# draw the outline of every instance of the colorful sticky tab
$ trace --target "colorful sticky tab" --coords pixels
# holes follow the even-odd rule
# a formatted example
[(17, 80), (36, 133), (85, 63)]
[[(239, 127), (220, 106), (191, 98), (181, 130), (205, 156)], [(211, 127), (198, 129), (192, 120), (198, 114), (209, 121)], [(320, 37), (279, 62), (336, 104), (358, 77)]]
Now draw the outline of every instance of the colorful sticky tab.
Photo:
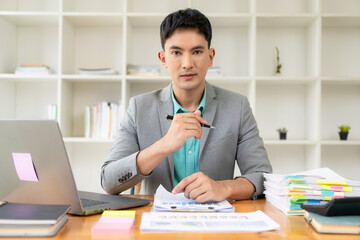
[(317, 180), (317, 184), (322, 185), (335, 185), (346, 186), (347, 184), (347, 182), (345, 181), (340, 181), (324, 180)]
[(20, 180), (24, 181), (28, 181), (39, 182), (38, 177), (35, 166), (31, 157), (30, 153), (12, 153), (12, 155), (14, 162), (16, 171), (18, 176)]
[(111, 217), (135, 217), (136, 211), (113, 210), (107, 210), (103, 212), (102, 216)]

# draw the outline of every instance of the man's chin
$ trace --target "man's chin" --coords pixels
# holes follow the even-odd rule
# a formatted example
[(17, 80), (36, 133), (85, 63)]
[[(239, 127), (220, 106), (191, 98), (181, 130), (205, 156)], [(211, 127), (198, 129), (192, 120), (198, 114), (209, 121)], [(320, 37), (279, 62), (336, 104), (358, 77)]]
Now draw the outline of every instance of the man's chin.
[(184, 90), (193, 90), (198, 88), (204, 86), (205, 80), (203, 82), (191, 80), (187, 80), (187, 81), (182, 80), (180, 83), (176, 84), (178, 87)]

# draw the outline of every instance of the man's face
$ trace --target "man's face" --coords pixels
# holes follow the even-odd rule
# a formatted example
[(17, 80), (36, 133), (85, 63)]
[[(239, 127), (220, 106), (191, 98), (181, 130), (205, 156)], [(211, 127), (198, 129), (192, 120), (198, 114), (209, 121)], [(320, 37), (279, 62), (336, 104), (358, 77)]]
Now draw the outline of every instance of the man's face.
[(176, 29), (173, 33), (165, 42), (165, 50), (158, 53), (158, 56), (165, 68), (167, 68), (172, 79), (174, 90), (193, 90), (204, 87), (205, 83), (205, 78), (208, 67), (212, 66), (213, 60), (215, 53), (214, 49), (208, 49), (208, 44), (203, 34), (200, 34), (197, 29)]

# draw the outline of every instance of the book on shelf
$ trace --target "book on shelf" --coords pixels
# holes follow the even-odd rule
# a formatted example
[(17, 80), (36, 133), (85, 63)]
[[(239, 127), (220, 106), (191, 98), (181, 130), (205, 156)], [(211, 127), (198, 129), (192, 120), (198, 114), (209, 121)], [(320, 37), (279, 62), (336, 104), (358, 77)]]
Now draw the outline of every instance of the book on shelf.
[(265, 179), (264, 183), (266, 200), (283, 212), (288, 215), (303, 215), (305, 211), (301, 208), (301, 204), (306, 203), (326, 203), (334, 198), (355, 197), (360, 197), (360, 182), (347, 180), (335, 172), (328, 168), (319, 168), (303, 172), (288, 174), (264, 174)]
[(207, 75), (205, 76), (210, 77), (222, 77), (226, 76), (222, 73), (221, 67), (209, 67), (207, 73)]
[(145, 76), (160, 76), (160, 66), (158, 65), (142, 65), (128, 64), (127, 67), (127, 73), (128, 75)]
[(122, 104), (120, 99), (118, 104), (111, 102), (99, 102), (94, 105), (90, 106), (85, 106), (84, 121), (84, 126), (85, 138), (93, 138), (110, 139), (114, 139), (120, 124), (122, 117), (121, 112)]
[(110, 68), (79, 68), (79, 73), (82, 75), (114, 75), (119, 74), (119, 72)]
[(70, 205), (59, 205), (37, 204), (14, 203), (0, 202), (0, 236), (48, 236), (52, 236), (56, 234), (60, 228), (64, 225), (68, 218), (66, 214), (70, 209)]
[(44, 64), (22, 64), (18, 67), (16, 67), (15, 74), (24, 75), (47, 75), (54, 74), (54, 71), (48, 66)]
[(48, 119), (57, 120), (57, 104), (49, 104), (48, 107)]
[(325, 216), (312, 212), (304, 211), (304, 217), (306, 220), (317, 232), (322, 233), (345, 234), (360, 234), (360, 216), (356, 215), (342, 216)]

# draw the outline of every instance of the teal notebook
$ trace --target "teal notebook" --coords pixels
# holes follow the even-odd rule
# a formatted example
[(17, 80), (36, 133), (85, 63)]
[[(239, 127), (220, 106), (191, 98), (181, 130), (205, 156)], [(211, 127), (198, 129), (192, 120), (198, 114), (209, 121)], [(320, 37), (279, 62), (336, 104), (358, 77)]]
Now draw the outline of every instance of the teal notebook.
[(351, 216), (325, 216), (321, 215), (311, 212), (305, 211), (304, 216), (308, 223), (313, 226), (313, 227), (317, 232), (322, 233), (347, 234), (360, 234), (360, 216), (353, 215)]

